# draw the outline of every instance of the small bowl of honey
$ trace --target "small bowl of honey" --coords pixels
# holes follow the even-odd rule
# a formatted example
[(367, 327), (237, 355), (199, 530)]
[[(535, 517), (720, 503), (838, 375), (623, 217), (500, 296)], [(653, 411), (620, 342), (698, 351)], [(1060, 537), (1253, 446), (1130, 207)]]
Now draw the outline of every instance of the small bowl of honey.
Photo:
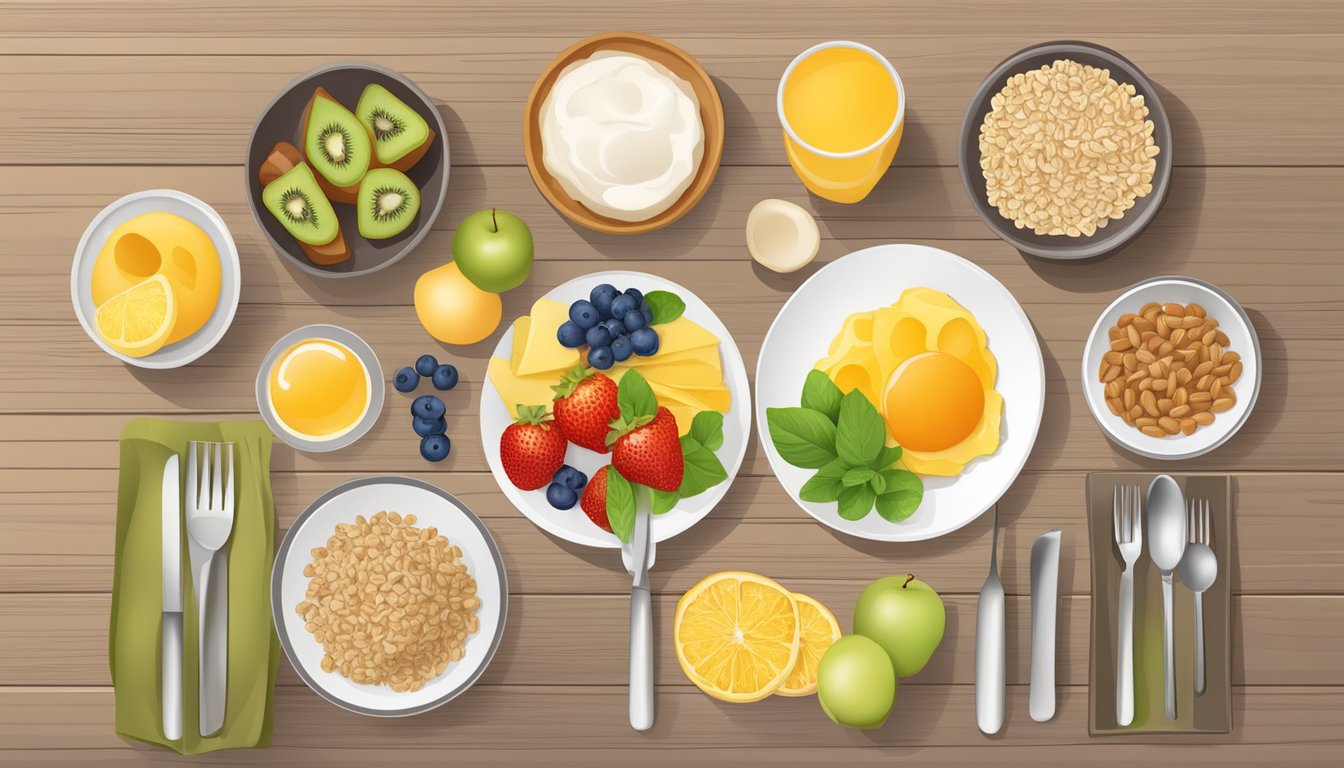
[(348, 446), (368, 432), (381, 413), (385, 391), (381, 368), (373, 351), (363, 339), (349, 330), (334, 325), (308, 325), (290, 332), (277, 341), (263, 359), (256, 382), (256, 396), (261, 416), (276, 436), (294, 448), (309, 452), (328, 452)]

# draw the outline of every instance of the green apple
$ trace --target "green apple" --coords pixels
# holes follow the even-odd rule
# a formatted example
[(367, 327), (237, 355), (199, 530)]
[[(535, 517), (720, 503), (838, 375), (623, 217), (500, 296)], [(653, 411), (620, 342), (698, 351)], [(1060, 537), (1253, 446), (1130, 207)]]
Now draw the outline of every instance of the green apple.
[(911, 575), (883, 577), (869, 585), (860, 596), (855, 607), (853, 628), (855, 633), (870, 638), (884, 648), (890, 656), (897, 677), (909, 677), (923, 669), (943, 638), (946, 620), (945, 608), (937, 593), (925, 583)]
[(532, 235), (527, 225), (516, 215), (492, 208), (471, 214), (462, 221), (453, 237), (452, 248), (453, 258), (464, 276), (480, 289), (493, 293), (501, 293), (520, 286), (529, 275), (534, 259), (534, 245)]
[(871, 729), (881, 727), (886, 720), (895, 700), (897, 689), (897, 679), (886, 651), (874, 641), (860, 635), (849, 635), (841, 638), (828, 648), (819, 663), (817, 685), (818, 700), (826, 714), (835, 722), (848, 727)]

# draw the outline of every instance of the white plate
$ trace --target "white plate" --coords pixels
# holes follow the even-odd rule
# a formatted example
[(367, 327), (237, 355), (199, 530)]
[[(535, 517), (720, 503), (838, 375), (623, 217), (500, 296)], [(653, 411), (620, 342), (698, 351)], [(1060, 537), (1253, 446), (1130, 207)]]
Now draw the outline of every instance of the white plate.
[[(507, 580), (499, 549), (484, 524), (459, 499), (429, 483), (402, 477), (368, 477), (337, 485), (310, 504), (286, 534), (278, 550), (271, 579), (271, 607), (276, 630), (287, 657), (307, 685), (330, 702), (350, 711), (366, 715), (390, 717), (418, 714), (440, 706), (468, 689), (482, 674), (499, 645), (507, 613)], [(309, 579), (302, 574), (313, 548), (324, 546), (338, 523), (352, 523), (358, 514), (367, 518), (383, 510), (416, 515), (418, 527), (433, 526), (462, 552), (462, 560), (477, 583), (479, 631), (468, 638), (463, 660), (450, 664), (444, 673), (416, 692), (396, 693), (387, 687), (355, 683), (336, 672), (324, 672), (320, 666), (323, 650), (306, 628), (295, 607), (304, 600)]]
[[(992, 507), (1017, 477), (1034, 444), (1042, 416), (1045, 387), (1043, 362), (1036, 334), (1022, 308), (1004, 286), (977, 265), (945, 251), (921, 245), (895, 244), (866, 248), (831, 262), (806, 281), (783, 306), (768, 332), (761, 350), (756, 379), (756, 417), (760, 443), (774, 472), (791, 498), (821, 523), (848, 534), (878, 541), (918, 541), (938, 537), (960, 528)], [(974, 460), (957, 478), (925, 477), (922, 505), (906, 520), (891, 524), (874, 511), (856, 522), (839, 517), (836, 503), (822, 504), (800, 500), (799, 490), (815, 471), (792, 466), (780, 457), (771, 440), (765, 416), (766, 408), (798, 406), (805, 376), (827, 352), (827, 347), (850, 313), (892, 305), (905, 289), (923, 286), (943, 291), (972, 313), (988, 335), (988, 344), (998, 363), (997, 391), (1005, 398), (1000, 447), (995, 454)]]
[[(88, 225), (76, 249), (71, 272), (71, 296), (76, 316), (88, 336), (108, 354), (133, 366), (152, 369), (166, 369), (184, 366), (202, 356), (216, 345), (231, 325), (239, 302), (241, 285), (239, 255), (228, 228), (215, 210), (195, 197), (174, 190), (154, 189), (126, 195), (105, 207)], [(220, 259), (221, 283), (219, 298), (212, 314), (202, 328), (188, 337), (138, 359), (111, 349), (92, 325), (96, 310), (91, 293), (92, 272), (98, 253), (116, 228), (132, 218), (149, 212), (167, 212), (183, 217), (202, 229), (210, 238)]]
[[(645, 293), (660, 289), (678, 294), (686, 304), (685, 316), (718, 337), (719, 349), (724, 379), (730, 391), (732, 404), (724, 419), (724, 442), (716, 454), (727, 471), (727, 480), (697, 496), (682, 500), (674, 510), (653, 517), (652, 538), (656, 543), (683, 532), (707, 515), (726, 493), (742, 464), (750, 428), (750, 393), (743, 360), (729, 332), (708, 306), (686, 288), (651, 274), (628, 271), (606, 271), (575, 278), (549, 291), (545, 297), (566, 304), (588, 298), (592, 287), (607, 282), (622, 290), (633, 287)], [(512, 420), (498, 392), (487, 376), (482, 385), (480, 409), (481, 434), (488, 464), (502, 492), (529, 520), (548, 533), (573, 543), (595, 547), (616, 548), (622, 545), (615, 535), (596, 527), (577, 504), (569, 510), (557, 510), (546, 503), (545, 488), (526, 492), (515, 487), (504, 474), (499, 453), (499, 437)], [(565, 461), (590, 477), (610, 460), (609, 454), (599, 454), (570, 444)], [(501, 338), (492, 356), (508, 358), (511, 352), (513, 333), (511, 328)]]
[[(1082, 386), (1089, 409), (1107, 436), (1114, 442), (1142, 456), (1157, 459), (1182, 459), (1200, 456), (1220, 446), (1239, 430), (1248, 418), (1258, 396), (1261, 382), (1260, 349), (1257, 333), (1243, 308), (1225, 292), (1213, 285), (1193, 278), (1174, 276), (1161, 276), (1142, 281), (1127, 289), (1101, 314), (1088, 337), (1082, 360)], [(1189, 304), (1198, 303), (1216, 320), (1230, 342), (1228, 349), (1241, 355), (1243, 374), (1233, 387), (1238, 396), (1235, 405), (1228, 411), (1218, 414), (1212, 424), (1201, 427), (1193, 434), (1156, 438), (1144, 434), (1110, 412), (1105, 403), (1103, 388), (1097, 376), (1104, 354), (1110, 349), (1108, 332), (1122, 314), (1135, 312), (1148, 302)]]

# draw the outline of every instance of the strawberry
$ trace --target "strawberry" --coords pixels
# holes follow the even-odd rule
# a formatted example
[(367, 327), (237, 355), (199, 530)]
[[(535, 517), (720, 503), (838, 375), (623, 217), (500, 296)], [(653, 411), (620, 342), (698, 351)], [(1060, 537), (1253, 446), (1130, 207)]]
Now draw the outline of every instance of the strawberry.
[(674, 492), (681, 486), (684, 462), (675, 416), (665, 407), (658, 407), (652, 419), (642, 424), (637, 419), (633, 425), (623, 424), (623, 418), (612, 423), (613, 429), (609, 437), (612, 443), (612, 464), (629, 482), (642, 484), (661, 491)]
[(568, 443), (563, 432), (550, 418), (550, 414), (544, 406), (532, 406), (518, 405), (516, 422), (505, 429), (500, 438), (500, 457), (505, 473), (513, 484), (521, 490), (532, 490), (540, 488), (550, 483), (555, 473), (563, 463)]
[(601, 373), (588, 371), (580, 364), (572, 371), (563, 376), (559, 385), (553, 387), (556, 393), (553, 408), (555, 421), (570, 441), (579, 446), (601, 453), (607, 453), (609, 449), (606, 440), (610, 422), (620, 414), (617, 398), (618, 388), (612, 379)]
[(580, 501), (580, 506), (592, 522), (608, 532), (612, 532), (607, 512), (606, 499), (608, 466), (604, 466), (596, 472), (585, 488)]

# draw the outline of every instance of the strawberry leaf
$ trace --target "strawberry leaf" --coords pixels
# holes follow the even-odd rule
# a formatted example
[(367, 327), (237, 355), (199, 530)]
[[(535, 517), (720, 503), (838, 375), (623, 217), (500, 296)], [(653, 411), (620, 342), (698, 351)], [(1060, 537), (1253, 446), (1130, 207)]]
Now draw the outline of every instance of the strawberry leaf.
[(516, 409), (517, 416), (516, 423), (521, 424), (540, 424), (551, 419), (551, 413), (548, 407), (541, 405), (531, 405), (517, 404)]
[(572, 394), (583, 381), (590, 375), (590, 371), (581, 363), (576, 365), (574, 369), (563, 374), (559, 384), (551, 386), (551, 389), (556, 393), (554, 399), (561, 399), (567, 397)]
[(663, 491), (651, 488), (652, 498), (652, 510), (653, 514), (662, 514), (674, 509), (681, 496), (679, 492), (671, 492)]
[(693, 418), (688, 435), (698, 443), (711, 451), (716, 451), (722, 446), (724, 438), (723, 433), (723, 423), (724, 415), (720, 412), (707, 410), (698, 412)]
[(622, 378), (618, 386), (618, 401), (621, 417), (628, 422), (632, 422), (641, 417), (647, 417), (652, 418), (657, 413), (658, 403), (653, 391), (648, 383), (638, 371), (630, 370)]
[(614, 534), (624, 543), (629, 543), (632, 534), (635, 515), (635, 498), (633, 485), (613, 467), (608, 468), (607, 477), (606, 502), (608, 520)]

